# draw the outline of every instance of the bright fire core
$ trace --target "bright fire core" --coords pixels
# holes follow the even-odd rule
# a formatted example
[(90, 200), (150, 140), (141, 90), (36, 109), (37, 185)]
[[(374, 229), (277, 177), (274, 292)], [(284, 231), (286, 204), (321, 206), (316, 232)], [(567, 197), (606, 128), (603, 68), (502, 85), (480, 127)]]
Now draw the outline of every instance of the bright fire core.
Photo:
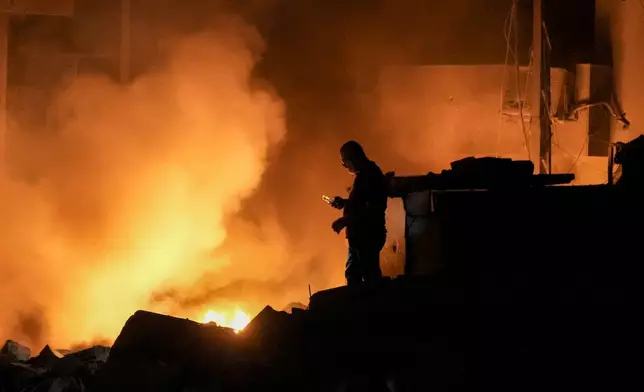
[(222, 313), (212, 310), (208, 310), (205, 315), (203, 319), (203, 323), (208, 323), (213, 322), (220, 326), (229, 328), (233, 329), (237, 333), (245, 328), (249, 324), (251, 320), (250, 316), (241, 310), (237, 309), (231, 314)]

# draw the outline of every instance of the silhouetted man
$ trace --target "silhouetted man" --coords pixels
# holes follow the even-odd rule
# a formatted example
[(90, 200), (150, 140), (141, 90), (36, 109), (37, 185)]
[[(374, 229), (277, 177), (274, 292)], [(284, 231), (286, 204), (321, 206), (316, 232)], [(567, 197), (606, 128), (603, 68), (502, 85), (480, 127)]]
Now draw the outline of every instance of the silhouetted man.
[(329, 203), (335, 208), (343, 210), (343, 217), (333, 222), (332, 227), (335, 232), (339, 234), (342, 229), (346, 229), (346, 235), (349, 247), (345, 273), (347, 284), (351, 286), (364, 282), (377, 281), (383, 276), (380, 267), (380, 252), (384, 246), (387, 233), (385, 219), (388, 198), (385, 176), (377, 164), (369, 159), (360, 144), (354, 141), (349, 141), (342, 146), (340, 150), (343, 166), (356, 177), (347, 200), (337, 196)]

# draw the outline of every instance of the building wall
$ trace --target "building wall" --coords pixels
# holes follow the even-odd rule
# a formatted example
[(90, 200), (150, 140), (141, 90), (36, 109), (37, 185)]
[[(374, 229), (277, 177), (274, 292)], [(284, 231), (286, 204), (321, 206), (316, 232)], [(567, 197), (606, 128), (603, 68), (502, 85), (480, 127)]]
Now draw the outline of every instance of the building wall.
[[(506, 107), (502, 109), (502, 95), (504, 102), (513, 99), (515, 74), (507, 69), (504, 83), (504, 67), (500, 65), (480, 66), (418, 66), (386, 68), (381, 75), (377, 89), (380, 118), (379, 127), (383, 137), (391, 148), (406, 152), (407, 156), (419, 166), (435, 171), (448, 167), (450, 162), (468, 156), (499, 156), (517, 159), (528, 159), (519, 111)], [(553, 151), (553, 172), (573, 172), (585, 183), (603, 183), (606, 179), (605, 158), (588, 158), (588, 111), (582, 111), (577, 120), (556, 125), (554, 130)], [(525, 131), (529, 133), (529, 101), (525, 101), (524, 113)], [(557, 87), (561, 78), (556, 75), (564, 70), (553, 70), (553, 92), (559, 91)], [(521, 79), (520, 89), (525, 92), (525, 79)], [(553, 97), (553, 103), (559, 100)]]
[(616, 90), (619, 99), (623, 110), (632, 124), (629, 130), (616, 129), (612, 138), (617, 141), (631, 140), (644, 132), (644, 86), (644, 7), (639, 0), (597, 0), (597, 11), (599, 17), (609, 22), (612, 45), (612, 57)]
[(502, 155), (510, 154), (526, 159), (520, 124), (515, 118), (514, 124), (507, 119), (502, 121), (499, 109), (503, 66), (414, 66), (386, 68), (382, 73), (379, 84), (381, 123), (385, 130), (391, 130), (390, 136), (394, 148), (401, 149), (414, 145), (413, 151), (409, 151), (413, 160), (422, 162), (428, 158), (432, 160), (430, 167), (443, 166), (465, 154)]

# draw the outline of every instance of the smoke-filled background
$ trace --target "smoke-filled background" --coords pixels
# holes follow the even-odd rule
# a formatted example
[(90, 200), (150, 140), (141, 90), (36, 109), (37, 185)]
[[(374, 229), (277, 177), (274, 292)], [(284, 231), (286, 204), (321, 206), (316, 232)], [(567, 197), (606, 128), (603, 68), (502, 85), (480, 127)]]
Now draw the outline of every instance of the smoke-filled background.
[[(39, 130), (14, 128), (8, 138), (9, 164), (2, 167), (2, 228), (0, 250), (3, 272), (2, 336), (21, 332), (34, 343), (41, 344), (45, 338), (55, 344), (68, 344), (76, 340), (103, 336), (113, 338), (129, 315), (139, 307), (171, 312), (164, 305), (149, 304), (151, 293), (165, 285), (192, 286), (208, 271), (223, 271), (229, 278), (266, 276), (268, 263), (274, 263), (284, 247), (279, 241), (267, 248), (263, 241), (238, 264), (228, 254), (216, 255), (215, 250), (227, 239), (226, 220), (241, 209), (241, 202), (259, 186), (271, 152), (285, 137), (284, 104), (271, 90), (252, 84), (251, 73), (264, 47), (258, 32), (240, 20), (229, 16), (217, 20), (211, 30), (172, 39), (156, 69), (138, 77), (130, 86), (120, 86), (103, 77), (77, 77), (60, 90), (47, 113), (56, 129)], [(278, 231), (270, 227), (272, 238), (279, 239)], [(183, 315), (195, 316), (188, 308)]]
[[(443, 169), (457, 155), (492, 152), (481, 145), (499, 146), (499, 137), (474, 127), (463, 135), (442, 127), (445, 122), (471, 126), (472, 116), (442, 109), (445, 103), (460, 103), (450, 93), (450, 82), (462, 80), (462, 73), (429, 78), (431, 97), (410, 98), (441, 112), (432, 126), (423, 107), (410, 109), (382, 80), (378, 70), (385, 65), (424, 64), (503, 64), (507, 44), (502, 34), (511, 2), (502, 0), (479, 6), (468, 0), (423, 5), (413, 1), (224, 1), (132, 0), (131, 45), (131, 81), (117, 82), (118, 59), (104, 61), (103, 54), (118, 52), (119, 9), (109, 0), (78, 0), (73, 23), (64, 18), (25, 17), (14, 20), (10, 64), (10, 119), (4, 163), (0, 167), (0, 269), (0, 339), (13, 338), (36, 348), (48, 342), (61, 348), (102, 338), (108, 342), (116, 337), (127, 318), (139, 308), (200, 320), (208, 309), (229, 313), (238, 307), (252, 316), (267, 304), (280, 309), (292, 302), (308, 303), (308, 285), (315, 291), (342, 284), (346, 243), (329, 228), (337, 213), (321, 201), (321, 194), (344, 195), (353, 178), (340, 166), (338, 148), (346, 139), (357, 139), (386, 172), (417, 173)], [(383, 253), (383, 267), (388, 274), (399, 273), (401, 255), (392, 253), (391, 244), (402, 240), (404, 217), (399, 201), (391, 201), (388, 216), (390, 240)], [(45, 78), (58, 69), (51, 54), (57, 51), (92, 54), (72, 76)], [(491, 88), (489, 96), (496, 106), (503, 77), (501, 72), (491, 77), (471, 76), (478, 89)], [(468, 112), (498, 121), (498, 107), (464, 107)], [(36, 66), (42, 87), (25, 91), (25, 73)], [(508, 145), (521, 141), (520, 126), (512, 125)], [(403, 94), (419, 83), (391, 83)], [(49, 60), (27, 62), (34, 53)], [(520, 147), (511, 152), (525, 159)]]

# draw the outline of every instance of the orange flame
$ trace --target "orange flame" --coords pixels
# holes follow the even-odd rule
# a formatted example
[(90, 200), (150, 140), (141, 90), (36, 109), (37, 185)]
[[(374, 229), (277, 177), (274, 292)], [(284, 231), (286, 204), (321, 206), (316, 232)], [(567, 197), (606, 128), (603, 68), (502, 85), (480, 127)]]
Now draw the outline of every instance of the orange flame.
[(251, 319), (249, 315), (240, 309), (238, 307), (232, 314), (219, 312), (212, 310), (207, 311), (203, 318), (203, 323), (209, 323), (213, 322), (222, 327), (227, 327), (233, 329), (237, 334), (242, 330), (250, 323)]

